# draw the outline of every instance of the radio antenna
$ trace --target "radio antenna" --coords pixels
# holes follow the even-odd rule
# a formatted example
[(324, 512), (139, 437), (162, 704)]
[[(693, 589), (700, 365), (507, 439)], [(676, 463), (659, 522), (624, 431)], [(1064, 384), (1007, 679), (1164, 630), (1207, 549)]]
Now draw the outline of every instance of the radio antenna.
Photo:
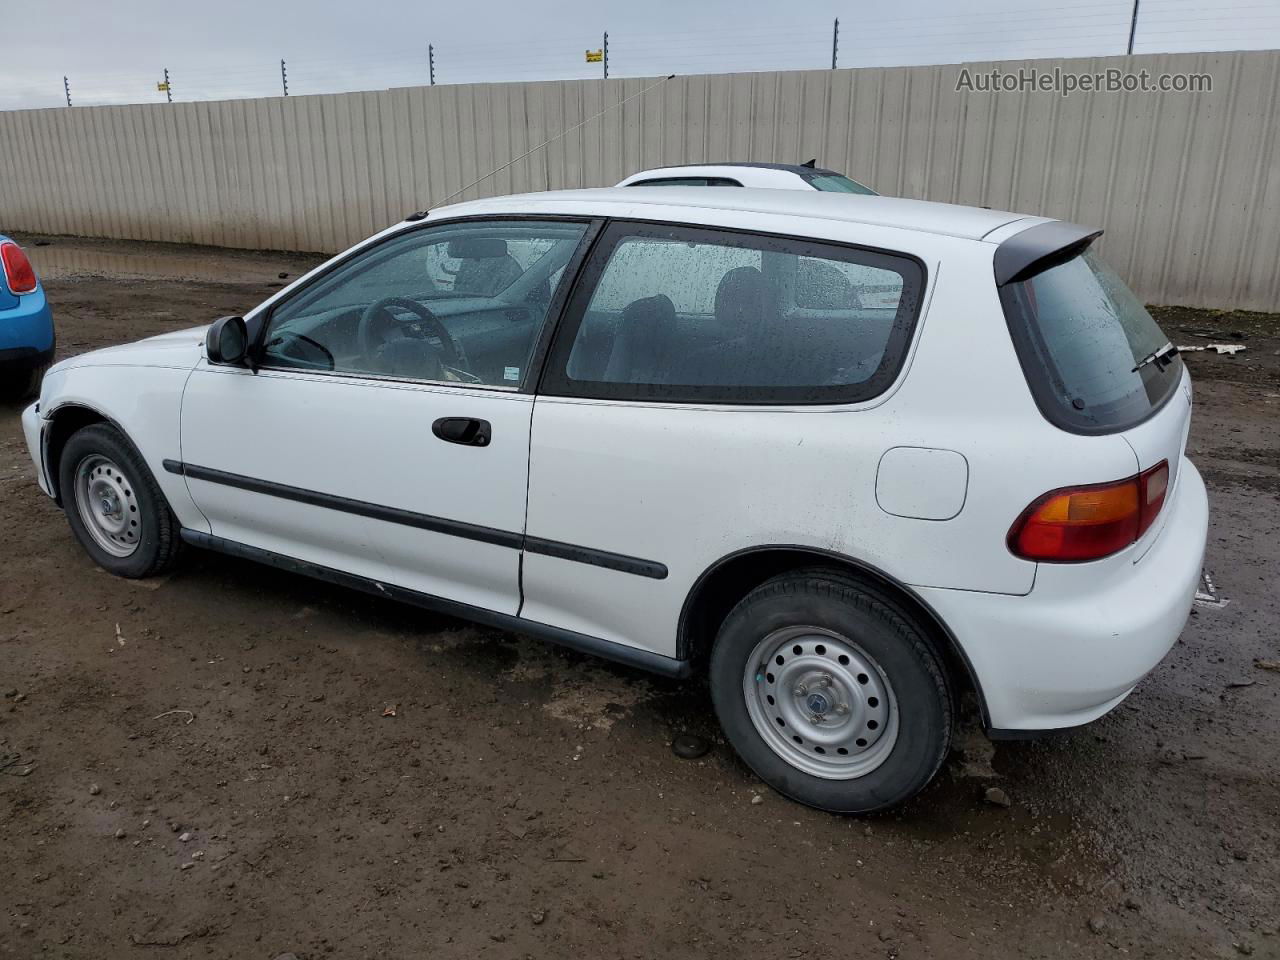
[(639, 97), (675, 77), (674, 73), (658, 80), (634, 94), (604, 109), (532, 148), (524, 153), (463, 187), (432, 205), (433, 207), (442, 205), (489, 178), (522, 160), (553, 142), (595, 120), (614, 109), (624, 105), (628, 102)]

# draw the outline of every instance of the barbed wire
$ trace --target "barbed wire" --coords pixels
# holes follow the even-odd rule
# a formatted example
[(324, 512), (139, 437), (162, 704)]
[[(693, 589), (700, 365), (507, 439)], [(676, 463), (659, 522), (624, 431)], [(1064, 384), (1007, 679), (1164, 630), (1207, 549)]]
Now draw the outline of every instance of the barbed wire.
[[(1131, 20), (1129, 4), (1112, 1), (1074, 5), (1061, 11), (1016, 9), (929, 17), (850, 18), (840, 29), (839, 67), (909, 65), (1037, 56), (1102, 56), (1125, 52)], [(825, 69), (831, 67), (832, 23), (807, 25), (791, 23), (775, 29), (749, 26), (705, 32), (626, 31), (609, 34), (608, 76), (620, 78), (680, 73), (748, 72), (775, 69)], [(286, 74), (289, 96), (427, 85), (432, 82), (426, 42), (370, 58), (287, 56), (280, 62), (170, 65), (170, 91), (175, 101), (281, 96)], [(436, 84), (577, 79), (602, 76), (604, 64), (586, 63), (582, 51), (602, 48), (602, 35), (580, 32), (570, 40), (536, 49), (517, 41), (433, 43)], [(1149, 22), (1139, 21), (1134, 52), (1155, 53), (1166, 47), (1186, 47), (1190, 36), (1210, 46), (1244, 35), (1274, 32), (1280, 40), (1280, 13), (1274, 3), (1246, 3), (1209, 17), (1201, 0), (1142, 0)], [(71, 102), (79, 106), (164, 101), (162, 65), (143, 70), (67, 73)], [(62, 76), (51, 86), (61, 100)]]

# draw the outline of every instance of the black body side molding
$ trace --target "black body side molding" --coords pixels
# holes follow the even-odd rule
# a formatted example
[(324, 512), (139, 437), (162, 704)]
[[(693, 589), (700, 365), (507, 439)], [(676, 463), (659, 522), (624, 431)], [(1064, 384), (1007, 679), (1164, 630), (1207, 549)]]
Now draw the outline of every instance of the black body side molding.
[(180, 472), (189, 478), (229, 486), (283, 499), (416, 528), (516, 549), (520, 547), (522, 534), (370, 503), (189, 464), (179, 464), (180, 470), (171, 470), (169, 461), (164, 461), (165, 468), (171, 472)]
[(521, 532), (505, 530), (366, 502), (250, 477), (165, 458), (161, 463), (167, 472), (209, 482), (315, 506), (438, 533), (605, 568), (653, 579), (666, 579), (669, 569), (662, 563), (603, 550), (529, 536)]
[(528, 635), (581, 652), (594, 655), (635, 668), (673, 678), (687, 677), (692, 670), (689, 661), (675, 659), (602, 639), (389, 584), (293, 558), (198, 531), (184, 528), (181, 532), (182, 540), (194, 546), (257, 562), (289, 572), (308, 576), (322, 581), (410, 604), (420, 608), (501, 629)]
[(1089, 247), (1104, 232), (1099, 229), (1088, 228), (1062, 221), (1051, 221), (1034, 226), (1015, 234), (999, 244), (994, 255), (995, 280), (998, 287), (1024, 280), (1075, 257)]
[(528, 536), (524, 539), (524, 550), (528, 552), (602, 567), (654, 579), (666, 579), (669, 569), (661, 563), (611, 552)]

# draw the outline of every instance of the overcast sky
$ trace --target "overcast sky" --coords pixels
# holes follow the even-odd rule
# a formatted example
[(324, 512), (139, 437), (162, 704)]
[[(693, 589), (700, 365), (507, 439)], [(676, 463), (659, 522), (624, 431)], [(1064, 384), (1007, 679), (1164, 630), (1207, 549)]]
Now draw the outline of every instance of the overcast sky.
[[(601, 32), (610, 31), (610, 75), (625, 76), (830, 67), (832, 19), (840, 17), (840, 67), (936, 63), (1033, 57), (1123, 54), (1127, 43), (1133, 0), (1084, 0), (1074, 5), (1055, 0), (880, 0), (747, 3), (742, 0), (649, 0), (643, 4), (584, 0), (552, 3), (523, 0), (435, 3), (425, 0), (44, 0), (21, 4), (20, 31), (7, 33), (0, 62), (0, 109), (62, 106), (64, 73), (75, 105), (164, 100), (156, 85), (168, 66), (175, 100), (280, 95), (280, 58), (286, 58), (291, 95), (427, 83), (427, 43), (435, 46), (437, 83), (598, 77), (600, 64), (585, 64), (584, 50), (601, 46)], [(1280, 48), (1280, 0), (1141, 0), (1135, 52)]]

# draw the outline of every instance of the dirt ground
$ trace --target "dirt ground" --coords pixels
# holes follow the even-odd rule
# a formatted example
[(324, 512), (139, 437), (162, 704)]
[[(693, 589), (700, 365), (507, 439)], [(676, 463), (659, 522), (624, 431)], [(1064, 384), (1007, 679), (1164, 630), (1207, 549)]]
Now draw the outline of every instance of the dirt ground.
[[(1118, 710), (1086, 729), (1046, 740), (990, 745), (971, 728), (937, 781), (904, 809), (869, 820), (827, 816), (765, 790), (720, 741), (704, 686), (673, 684), (519, 638), (194, 550), (170, 577), (135, 584), (100, 573), (74, 541), (58, 508), (36, 490), (14, 405), (0, 413), (0, 958), (229, 957), (734, 957), (1280, 957), (1280, 675), (1254, 663), (1280, 659), (1280, 318), (1176, 309), (1160, 313), (1175, 343), (1244, 342), (1236, 357), (1189, 353), (1198, 406), (1189, 450), (1210, 484), (1212, 515), (1207, 566), (1227, 606), (1198, 606), (1175, 650)], [(55, 305), (62, 356), (199, 323), (248, 308), (315, 258), (119, 243), (24, 237)], [(672, 755), (670, 739), (685, 730), (713, 738), (711, 753), (693, 762)], [(983, 799), (991, 785), (1008, 792), (1008, 809)]]

